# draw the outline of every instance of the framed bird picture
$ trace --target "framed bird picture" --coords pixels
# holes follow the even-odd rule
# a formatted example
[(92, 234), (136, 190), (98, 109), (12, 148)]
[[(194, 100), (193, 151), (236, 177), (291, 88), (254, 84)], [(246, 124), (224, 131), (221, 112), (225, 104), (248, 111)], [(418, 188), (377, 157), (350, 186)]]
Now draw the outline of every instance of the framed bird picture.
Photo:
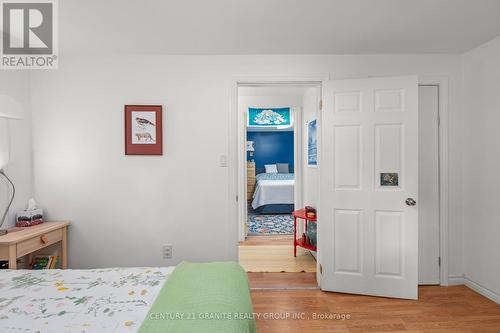
[(162, 140), (162, 105), (125, 105), (125, 155), (163, 155)]

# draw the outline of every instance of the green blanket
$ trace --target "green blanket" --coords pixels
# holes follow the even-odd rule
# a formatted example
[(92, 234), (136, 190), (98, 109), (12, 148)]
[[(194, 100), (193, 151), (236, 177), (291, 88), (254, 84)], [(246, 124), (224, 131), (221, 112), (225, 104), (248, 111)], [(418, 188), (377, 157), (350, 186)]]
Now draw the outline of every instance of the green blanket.
[(156, 300), (142, 324), (139, 333), (230, 333), (255, 333), (256, 331), (247, 277), (241, 266), (234, 262), (227, 262), (205, 263), (200, 264), (184, 262), (178, 265), (161, 290)]

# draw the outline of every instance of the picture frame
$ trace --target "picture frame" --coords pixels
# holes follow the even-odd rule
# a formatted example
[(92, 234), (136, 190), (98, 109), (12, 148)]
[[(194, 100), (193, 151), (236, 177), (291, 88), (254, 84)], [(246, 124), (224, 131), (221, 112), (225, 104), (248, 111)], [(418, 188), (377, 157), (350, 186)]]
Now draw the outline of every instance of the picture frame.
[(308, 130), (307, 135), (308, 140), (307, 141), (307, 166), (310, 167), (317, 167), (318, 162), (317, 159), (317, 119), (315, 119), (308, 122), (307, 127)]
[(259, 108), (249, 107), (247, 113), (247, 127), (260, 128), (287, 128), (293, 126), (293, 122), (292, 113), (290, 107), (282, 107), (278, 108), (274, 107), (266, 108)]
[(162, 128), (162, 105), (125, 105), (124, 111), (125, 117), (125, 155), (163, 155)]

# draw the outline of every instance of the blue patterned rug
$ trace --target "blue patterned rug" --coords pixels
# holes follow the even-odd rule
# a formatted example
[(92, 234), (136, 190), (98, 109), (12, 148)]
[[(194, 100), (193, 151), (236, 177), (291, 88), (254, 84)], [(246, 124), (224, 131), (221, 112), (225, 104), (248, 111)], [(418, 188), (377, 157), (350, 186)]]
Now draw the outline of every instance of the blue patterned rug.
[(249, 214), (247, 222), (249, 235), (284, 235), (293, 234), (293, 215), (257, 215)]

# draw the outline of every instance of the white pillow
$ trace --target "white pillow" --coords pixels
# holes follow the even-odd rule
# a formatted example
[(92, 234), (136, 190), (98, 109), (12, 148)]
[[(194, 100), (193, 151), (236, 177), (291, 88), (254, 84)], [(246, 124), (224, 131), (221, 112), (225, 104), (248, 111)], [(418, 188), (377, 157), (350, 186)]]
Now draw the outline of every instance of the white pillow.
[(276, 164), (271, 164), (273, 165), (265, 165), (265, 172), (268, 173), (278, 173), (277, 166)]

